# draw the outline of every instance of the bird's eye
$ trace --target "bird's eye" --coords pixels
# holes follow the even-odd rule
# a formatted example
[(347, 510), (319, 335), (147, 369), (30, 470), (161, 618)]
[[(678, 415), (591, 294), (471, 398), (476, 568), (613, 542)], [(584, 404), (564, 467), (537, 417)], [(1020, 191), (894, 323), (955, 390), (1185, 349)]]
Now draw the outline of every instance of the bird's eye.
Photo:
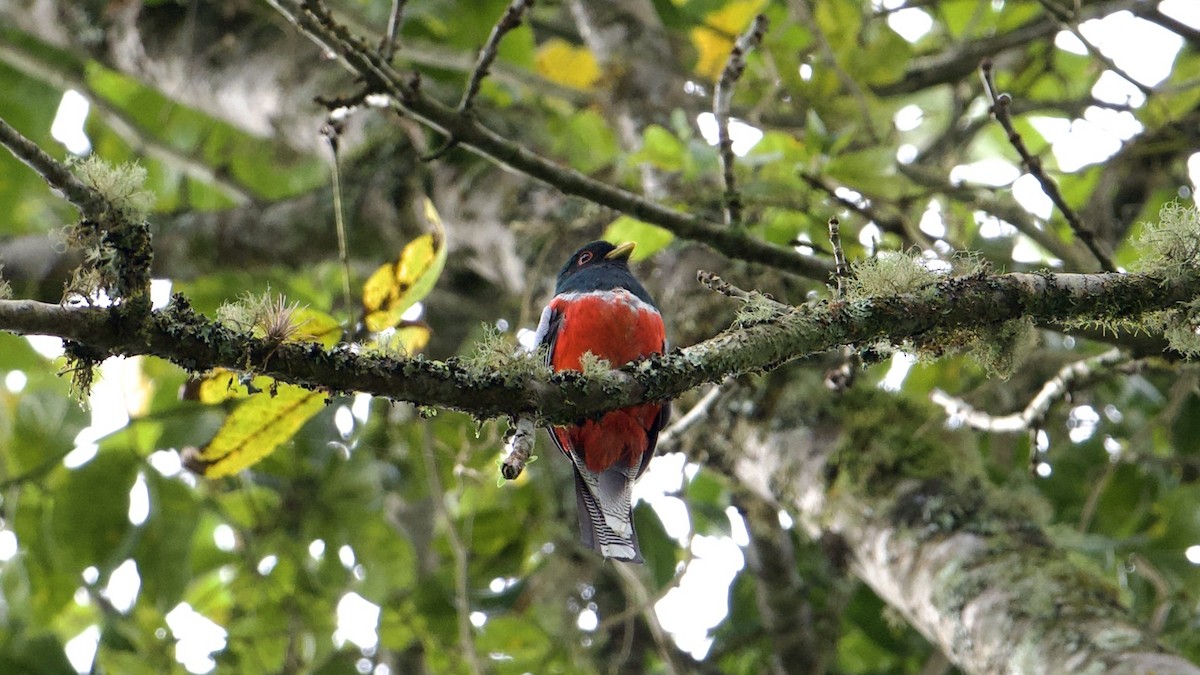
[(593, 257), (593, 253), (589, 251), (585, 251), (579, 255), (578, 260), (578, 264), (582, 265), (586, 264), (591, 261)]

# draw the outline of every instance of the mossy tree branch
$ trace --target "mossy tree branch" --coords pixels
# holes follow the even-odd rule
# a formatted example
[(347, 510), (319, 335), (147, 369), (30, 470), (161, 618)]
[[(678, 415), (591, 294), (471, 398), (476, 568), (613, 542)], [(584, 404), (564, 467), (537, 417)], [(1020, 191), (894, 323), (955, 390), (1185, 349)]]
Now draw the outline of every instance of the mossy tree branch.
[(597, 377), (568, 373), (551, 376), (524, 357), (493, 363), (444, 362), (358, 354), (345, 349), (326, 350), (308, 343), (278, 343), (235, 331), (193, 312), (181, 295), (167, 308), (143, 317), (100, 308), (66, 307), (25, 300), (0, 301), (0, 329), (15, 333), (55, 335), (85, 345), (99, 356), (144, 354), (162, 357), (194, 372), (219, 367), (253, 371), (302, 386), (335, 392), (362, 391), (395, 400), (460, 410), (482, 418), (534, 413), (541, 421), (567, 422), (646, 400), (669, 399), (703, 383), (720, 381), (728, 376), (771, 369), (796, 358), (848, 344), (867, 344), (882, 340), (896, 344), (944, 329), (990, 327), (1024, 316), (1044, 325), (1075, 319), (1100, 320), (1135, 316), (1166, 309), (1200, 295), (1200, 275), (1185, 275), (1167, 281), (1149, 274), (1031, 274), (979, 275), (947, 279), (916, 292), (844, 301), (825, 301), (795, 309), (764, 299), (750, 301), (772, 304), (756, 314), (771, 318), (751, 319), (751, 306), (737, 325), (704, 342)]

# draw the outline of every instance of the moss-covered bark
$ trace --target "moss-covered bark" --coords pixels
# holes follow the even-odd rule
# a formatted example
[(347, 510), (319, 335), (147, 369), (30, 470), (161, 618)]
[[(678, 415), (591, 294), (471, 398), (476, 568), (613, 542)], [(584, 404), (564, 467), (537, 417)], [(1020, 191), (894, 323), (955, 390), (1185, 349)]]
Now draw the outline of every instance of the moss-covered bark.
[(1045, 507), (1035, 499), (998, 493), (988, 483), (974, 453), (963, 453), (964, 437), (941, 428), (936, 411), (875, 390), (855, 390), (808, 416), (809, 425), (754, 438), (747, 443), (747, 456), (736, 464), (733, 472), (746, 483), (785, 505), (812, 536), (838, 536), (852, 553), (851, 569), (964, 671), (975, 673), (1200, 673), (1200, 669), (1167, 652), (1120, 602), (1115, 588), (1080, 565), (1055, 543), (1037, 516)]

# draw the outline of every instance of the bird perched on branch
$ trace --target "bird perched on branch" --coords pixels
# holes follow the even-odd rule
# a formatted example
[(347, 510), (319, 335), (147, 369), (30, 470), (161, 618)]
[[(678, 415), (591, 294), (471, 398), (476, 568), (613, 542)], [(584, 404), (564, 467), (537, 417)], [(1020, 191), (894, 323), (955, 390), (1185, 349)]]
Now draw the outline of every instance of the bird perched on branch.
[[(649, 294), (629, 270), (628, 262), (634, 243), (615, 245), (599, 240), (580, 248), (566, 263), (557, 277), (556, 294), (543, 312), (537, 333), (537, 344), (547, 346), (547, 362), (554, 371), (571, 370), (582, 371), (586, 352), (609, 362), (614, 369), (629, 362), (665, 352), (666, 343), (663, 319)], [(631, 495), (633, 483), (645, 470), (654, 453), (658, 435), (669, 414), (669, 403), (652, 402), (611, 411), (596, 420), (587, 420), (575, 425), (550, 427), (549, 432), (556, 445), (573, 462), (582, 542), (607, 558), (640, 563), (642, 558), (633, 525)]]

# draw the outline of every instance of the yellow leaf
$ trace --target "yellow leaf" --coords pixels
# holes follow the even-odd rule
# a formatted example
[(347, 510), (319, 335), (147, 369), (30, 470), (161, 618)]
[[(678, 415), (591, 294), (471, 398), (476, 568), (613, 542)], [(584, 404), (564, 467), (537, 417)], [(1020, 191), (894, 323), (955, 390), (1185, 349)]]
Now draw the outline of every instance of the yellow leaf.
[(335, 346), (341, 339), (343, 330), (341, 324), (332, 316), (324, 312), (306, 307), (295, 309), (293, 320), (296, 332), (287, 339), (289, 341), (318, 343), (327, 348)]
[(585, 47), (573, 45), (559, 38), (553, 38), (543, 43), (537, 50), (536, 63), (537, 72), (548, 80), (566, 86), (582, 90), (590, 89), (600, 78), (601, 70), (592, 53)]
[(423, 324), (413, 324), (400, 327), (389, 340), (389, 346), (393, 351), (407, 355), (411, 355), (421, 352), (428, 344), (431, 333), (429, 327)]
[(363, 288), (362, 298), (365, 325), (371, 332), (378, 332), (396, 325), (405, 311), (414, 304), (424, 298), (433, 288), (444, 267), (446, 255), (444, 228), (433, 204), (426, 198), (425, 203), (425, 216), (435, 230), (431, 233), (423, 235), (407, 244), (396, 261), (383, 265), (369, 277)]
[(753, 18), (766, 4), (766, 0), (733, 0), (721, 8), (707, 15), (702, 26), (692, 29), (690, 38), (699, 56), (694, 72), (713, 81), (719, 79), (739, 33), (747, 28)]
[[(197, 380), (192, 380), (188, 385), (184, 396), (185, 400), (195, 400), (208, 405), (218, 404), (231, 399), (241, 399), (249, 397), (251, 393), (241, 375), (234, 371), (223, 368), (215, 368)], [(270, 386), (272, 379), (266, 376), (256, 376), (250, 382), (250, 386), (256, 391), (263, 390)]]
[(278, 384), (274, 396), (268, 390), (254, 395), (231, 413), (210, 443), (199, 453), (198, 458), (204, 465), (203, 473), (206, 478), (217, 478), (231, 475), (258, 462), (292, 437), (304, 423), (322, 409), (328, 399), (328, 395), (287, 384)]

